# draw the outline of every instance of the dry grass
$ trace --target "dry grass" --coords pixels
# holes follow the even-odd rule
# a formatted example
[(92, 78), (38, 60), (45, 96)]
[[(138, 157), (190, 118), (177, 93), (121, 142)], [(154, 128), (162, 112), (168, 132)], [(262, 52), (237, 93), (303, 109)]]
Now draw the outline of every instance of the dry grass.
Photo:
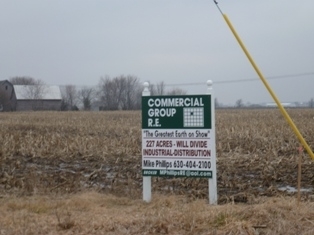
[(27, 157), (56, 158), (71, 159), (72, 157), (83, 156), (86, 158), (95, 157), (118, 156), (122, 156), (135, 154), (139, 154), (139, 147), (136, 145), (140, 143), (140, 112), (126, 112), (122, 114), (118, 112), (107, 113), (75, 112), (62, 113), (58, 112), (32, 112), (30, 113), (1, 113), (0, 117), (1, 133), (1, 140), (3, 144), (0, 155), (4, 157), (29, 156)]
[[(314, 234), (313, 194), (314, 182), (313, 162), (307, 154), (303, 154), (302, 177), (302, 187), (313, 191), (302, 192), (302, 201), (299, 208), (295, 205), (296, 194), (277, 190), (282, 186), (297, 186), (297, 162), (299, 142), (281, 115), (278, 110), (218, 110), (216, 116), (218, 184), (220, 206), (208, 206), (207, 180), (200, 179), (153, 178), (153, 202), (149, 204), (142, 203), (141, 150), (141, 112), (61, 112), (0, 113), (0, 234)], [(288, 111), (310, 146), (314, 148), (314, 109), (294, 109)]]
[(152, 203), (147, 204), (138, 199), (134, 200), (126, 197), (118, 197), (106, 194), (101, 194), (93, 192), (58, 197), (46, 196), (38, 196), (19, 198), (2, 198), (0, 205), (1, 212), (0, 217), (1, 234), (218, 234), (314, 234), (314, 204), (304, 202), (297, 206), (295, 199), (287, 198), (260, 198), (259, 204), (251, 205), (241, 204), (237, 205), (231, 204), (216, 206), (211, 206), (204, 200), (197, 200), (189, 203), (184, 196), (174, 196), (155, 195)]

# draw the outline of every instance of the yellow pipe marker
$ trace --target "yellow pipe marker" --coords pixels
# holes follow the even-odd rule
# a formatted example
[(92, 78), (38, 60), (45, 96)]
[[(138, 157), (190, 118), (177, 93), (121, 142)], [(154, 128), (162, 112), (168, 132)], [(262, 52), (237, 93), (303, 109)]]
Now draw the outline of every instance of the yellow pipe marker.
[(266, 80), (251, 56), (243, 43), (237, 33), (233, 27), (226, 14), (222, 14), (226, 22), (243, 50), (249, 60), (257, 73), (265, 86), (279, 108), (282, 114), (286, 119), (290, 126), (293, 130), (304, 147), (313, 160), (314, 160), (314, 155), (311, 149), (303, 137), (290, 117), (274, 93)]

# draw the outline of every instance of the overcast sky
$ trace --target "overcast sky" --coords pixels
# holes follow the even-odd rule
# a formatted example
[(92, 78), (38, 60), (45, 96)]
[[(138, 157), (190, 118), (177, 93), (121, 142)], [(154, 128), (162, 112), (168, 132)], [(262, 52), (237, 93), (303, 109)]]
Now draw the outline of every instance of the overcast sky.
[[(100, 78), (106, 76), (133, 75), (144, 81), (155, 83), (163, 81), (167, 84), (183, 84), (177, 86), (191, 94), (206, 92), (206, 80), (213, 79), (216, 96), (220, 102), (234, 104), (237, 99), (252, 103), (271, 102), (271, 97), (256, 74), (212, 0), (31, 0), (0, 0), (0, 81), (16, 76), (30, 76), (52, 85), (97, 85)], [(227, 15), (252, 56), (278, 97), (281, 102), (300, 101), (307, 101), (314, 97), (314, 0), (265, 0), (261, 1), (243, 0), (218, 0), (221, 10)], [(239, 82), (250, 78), (252, 82)], [(192, 83), (196, 85), (183, 85)]]

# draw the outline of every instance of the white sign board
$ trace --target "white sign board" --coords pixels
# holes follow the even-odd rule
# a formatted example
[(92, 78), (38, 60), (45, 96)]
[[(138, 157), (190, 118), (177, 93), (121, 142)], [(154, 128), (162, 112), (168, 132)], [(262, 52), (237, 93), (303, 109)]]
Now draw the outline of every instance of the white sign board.
[(215, 131), (214, 104), (212, 94), (200, 95), (162, 96), (149, 96), (149, 92), (146, 85), (142, 98), (142, 164), (143, 186), (143, 196), (146, 201), (150, 200), (150, 193), (144, 191), (144, 187), (151, 188), (150, 176), (167, 177), (185, 177), (208, 178), (210, 183), (210, 191), (209, 195), (211, 204), (216, 204), (217, 200), (216, 165)]

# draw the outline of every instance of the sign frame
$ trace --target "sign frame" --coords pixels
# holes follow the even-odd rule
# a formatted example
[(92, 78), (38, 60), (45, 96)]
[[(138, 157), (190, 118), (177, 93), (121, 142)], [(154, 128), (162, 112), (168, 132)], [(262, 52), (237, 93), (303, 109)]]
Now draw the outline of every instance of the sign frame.
[(207, 94), (176, 96), (150, 96), (149, 85), (146, 81), (144, 84), (144, 89), (142, 95), (142, 164), (143, 186), (143, 200), (147, 202), (151, 202), (151, 178), (152, 176), (209, 178), (209, 204), (217, 204), (217, 188), (216, 165), (215, 123), (215, 115), (214, 100), (212, 86), (212, 81), (207, 80)]

